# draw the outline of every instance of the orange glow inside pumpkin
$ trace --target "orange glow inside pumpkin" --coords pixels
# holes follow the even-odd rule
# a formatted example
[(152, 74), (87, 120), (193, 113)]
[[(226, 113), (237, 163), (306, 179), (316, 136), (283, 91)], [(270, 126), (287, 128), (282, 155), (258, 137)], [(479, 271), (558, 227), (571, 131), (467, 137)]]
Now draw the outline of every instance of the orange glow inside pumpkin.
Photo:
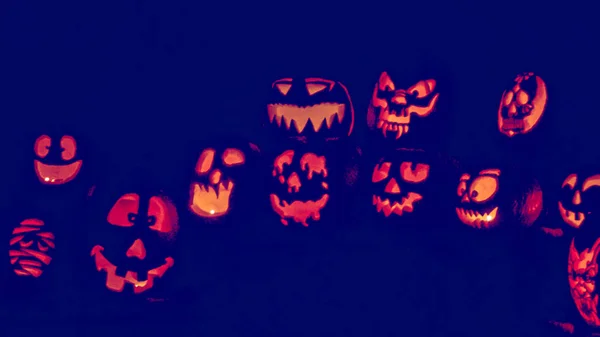
[(577, 174), (571, 174), (563, 181), (562, 188), (568, 188), (574, 193), (571, 201), (571, 205), (565, 205), (560, 200), (558, 203), (559, 212), (563, 221), (571, 227), (578, 228), (584, 223), (587, 214), (584, 212), (571, 210), (569, 206), (578, 207), (582, 202), (582, 194), (591, 188), (600, 186), (600, 175), (594, 175), (587, 178), (582, 184), (580, 189), (575, 189), (578, 179)]
[(49, 255), (50, 249), (55, 249), (54, 234), (42, 231), (44, 224), (43, 220), (35, 219), (26, 219), (21, 222), (19, 226), (12, 231), (12, 236), (9, 243), (10, 248), (9, 251), (10, 262), (14, 269), (15, 274), (19, 276), (31, 276), (36, 278), (42, 275), (44, 265), (49, 265), (52, 259)]
[[(287, 227), (289, 218), (301, 224), (307, 228), (309, 219), (316, 221), (320, 220), (320, 212), (326, 205), (329, 199), (329, 194), (325, 193), (318, 199), (305, 201), (295, 200), (289, 203), (282, 199), (276, 193), (270, 193), (270, 202), (273, 209), (280, 217), (281, 222)], [(284, 167), (292, 164), (295, 154), (295, 150), (287, 150), (275, 158), (272, 174), (282, 184), (287, 185), (287, 190), (290, 195), (299, 192), (302, 186), (302, 180), (298, 172), (293, 172), (286, 178), (284, 175)], [(300, 169), (306, 176), (308, 180), (312, 180), (315, 174), (320, 175), (325, 179), (328, 175), (325, 156), (319, 156), (313, 153), (305, 153), (300, 159)], [(328, 188), (327, 182), (321, 182), (322, 189), (326, 191)]]
[[(216, 168), (212, 170), (216, 153), (214, 149), (209, 148), (202, 151), (196, 164), (196, 173), (199, 177), (208, 175), (208, 183), (204, 184), (197, 182), (191, 183), (190, 190), (189, 209), (195, 214), (204, 218), (214, 218), (222, 216), (228, 213), (230, 209), (230, 202), (232, 193), (236, 183), (230, 178), (224, 178), (223, 173), (220, 169)], [(244, 164), (246, 160), (244, 154), (241, 150), (234, 148), (228, 148), (223, 151), (221, 158), (222, 164), (226, 167), (231, 167)]]
[(568, 279), (572, 297), (577, 308), (581, 316), (586, 323), (591, 326), (596, 327), (600, 327), (600, 319), (598, 316), (598, 297), (597, 290), (595, 286), (595, 280), (598, 274), (599, 270), (597, 262), (598, 255), (600, 252), (600, 239), (597, 239), (591, 248), (587, 248), (580, 252), (576, 249), (573, 239), (569, 250), (568, 273)]
[[(49, 185), (59, 185), (67, 183), (73, 180), (78, 174), (82, 165), (82, 160), (78, 160), (71, 163), (59, 164), (48, 164), (41, 161), (49, 155), (52, 139), (46, 135), (42, 135), (34, 142), (34, 151), (38, 159), (34, 159), (34, 170), (41, 183)], [(65, 135), (60, 139), (61, 155), (62, 160), (69, 161), (76, 157), (77, 145), (75, 139), (71, 136)]]
[[(150, 289), (154, 286), (154, 280), (163, 276), (174, 264), (174, 259), (170, 257), (165, 257), (165, 263), (152, 269), (148, 270), (145, 280), (137, 272), (127, 271), (124, 277), (116, 275), (117, 267), (102, 254), (105, 248), (100, 245), (95, 245), (90, 253), (94, 259), (97, 271), (104, 271), (106, 275), (106, 288), (112, 291), (122, 292), (126, 283), (132, 284), (134, 288), (134, 293), (138, 294)], [(168, 239), (173, 239), (178, 229), (178, 216), (174, 205), (166, 197), (152, 196), (149, 201), (148, 210), (146, 221), (149, 229), (155, 231), (162, 237)], [(140, 195), (134, 193), (130, 193), (122, 196), (112, 207), (107, 217), (108, 223), (115, 226), (124, 227), (131, 227), (136, 224), (139, 210)], [(137, 238), (124, 254), (128, 257), (144, 260), (147, 254), (146, 248), (141, 238)]]
[[(547, 91), (545, 83), (540, 76), (536, 76), (533, 72), (519, 74), (515, 79), (515, 85), (510, 89), (503, 92), (498, 113), (498, 125), (500, 132), (510, 137), (519, 134), (525, 134), (531, 131), (539, 122), (545, 110), (547, 99)], [(522, 86), (524, 81), (528, 81), (533, 78), (536, 83), (536, 92), (527, 92)]]

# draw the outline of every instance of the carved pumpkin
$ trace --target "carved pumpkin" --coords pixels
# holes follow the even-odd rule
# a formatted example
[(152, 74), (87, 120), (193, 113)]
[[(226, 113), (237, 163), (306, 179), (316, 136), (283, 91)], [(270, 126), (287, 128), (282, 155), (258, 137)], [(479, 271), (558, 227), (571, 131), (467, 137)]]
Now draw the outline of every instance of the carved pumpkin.
[(48, 135), (44, 134), (36, 139), (34, 146), (34, 152), (36, 156), (33, 163), (35, 173), (41, 183), (48, 185), (61, 185), (69, 182), (76, 178), (81, 169), (83, 162), (77, 155), (78, 147), (76, 139), (69, 135), (63, 135), (59, 138), (53, 138)]
[(595, 174), (587, 177), (576, 174), (569, 174), (562, 183), (562, 191), (560, 200), (558, 202), (558, 209), (562, 219), (565, 223), (574, 228), (580, 228), (582, 224), (586, 221), (586, 217), (591, 214), (594, 209), (600, 202), (600, 178), (600, 174)]
[(268, 119), (272, 131), (279, 136), (289, 137), (306, 140), (315, 138), (327, 140), (333, 140), (349, 136), (352, 132), (354, 124), (354, 109), (347, 89), (342, 83), (322, 78), (283, 78), (272, 83), (272, 101), (267, 105)]
[(53, 233), (44, 229), (44, 221), (37, 219), (24, 219), (12, 232), (12, 236), (9, 243), (9, 252), (10, 262), (13, 267), (14, 273), (19, 276), (31, 276), (36, 278), (42, 275), (44, 267), (50, 264), (52, 260), (51, 253), (55, 246), (54, 241), (55, 237)]
[(569, 251), (568, 266), (568, 278), (571, 295), (577, 309), (581, 317), (589, 326), (596, 327), (600, 327), (600, 318), (598, 315), (598, 292), (596, 286), (599, 270), (597, 259), (600, 252), (600, 239), (596, 234), (592, 237), (582, 240), (578, 237), (572, 239)]
[(519, 134), (525, 134), (531, 131), (539, 122), (545, 110), (547, 101), (547, 92), (546, 85), (542, 78), (531, 72), (527, 72), (518, 75), (515, 79), (513, 84), (503, 92), (498, 112), (498, 127), (500, 132), (510, 137)]
[(375, 165), (372, 174), (371, 181), (378, 190), (373, 194), (372, 202), (378, 213), (382, 213), (386, 218), (392, 215), (401, 216), (406, 215), (406, 213), (412, 213), (424, 197), (423, 187), (429, 178), (430, 170), (430, 165), (426, 159), (413, 155), (417, 150), (398, 149), (394, 154), (393, 159), (383, 158)]
[(192, 212), (197, 215), (204, 218), (214, 218), (222, 216), (228, 213), (230, 209), (230, 202), (237, 183), (229, 173), (229, 172), (246, 163), (245, 153), (240, 149), (234, 148), (226, 148), (220, 153), (212, 148), (207, 148), (202, 151), (196, 164), (195, 171), (201, 181), (193, 182), (190, 187), (190, 192), (189, 207)]
[(96, 270), (106, 274), (106, 288), (115, 292), (122, 292), (127, 284), (132, 286), (135, 295), (152, 289), (159, 278), (163, 277), (174, 265), (174, 257), (161, 255), (159, 247), (166, 242), (173, 241), (178, 230), (178, 215), (175, 207), (169, 199), (161, 195), (142, 197), (135, 193), (127, 193), (119, 198), (111, 208), (106, 220), (108, 224), (119, 231), (114, 231), (114, 235), (121, 235), (127, 239), (121, 248), (113, 246), (106, 247), (100, 244), (94, 245), (91, 251)]
[(309, 225), (308, 220), (319, 221), (321, 217), (321, 212), (328, 203), (330, 197), (328, 179), (328, 165), (326, 157), (312, 152), (289, 149), (284, 151), (273, 160), (272, 175), (280, 187), (278, 192), (270, 194), (270, 203), (272, 208), (279, 216), (282, 223), (287, 227), (290, 219), (306, 227)]
[(426, 78), (416, 81), (405, 87), (401, 87), (395, 83), (387, 72), (383, 72), (380, 76), (378, 81), (375, 85), (368, 110), (367, 121), (370, 127), (375, 129), (385, 138), (393, 140), (397, 140), (408, 133), (411, 129), (411, 118), (426, 118), (435, 111), (439, 99), (439, 95), (436, 78)]
[[(543, 207), (542, 191), (536, 180), (504, 178), (502, 170), (495, 168), (489, 168), (471, 174), (465, 173), (461, 175), (457, 189), (457, 194), (459, 202), (456, 208), (456, 214), (461, 222), (473, 228), (484, 229), (495, 227), (501, 222), (501, 215), (511, 215), (520, 223), (527, 226), (531, 225), (538, 219)], [(509, 187), (509, 182), (517, 187)]]

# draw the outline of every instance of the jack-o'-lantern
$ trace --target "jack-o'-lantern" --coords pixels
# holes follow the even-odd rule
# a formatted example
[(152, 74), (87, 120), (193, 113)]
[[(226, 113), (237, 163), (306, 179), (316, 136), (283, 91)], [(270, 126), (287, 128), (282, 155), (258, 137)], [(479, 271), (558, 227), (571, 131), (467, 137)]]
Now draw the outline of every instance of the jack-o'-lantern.
[(392, 215), (401, 216), (412, 213), (424, 197), (424, 192), (422, 188), (429, 177), (430, 169), (430, 165), (424, 160), (419, 158), (413, 154), (416, 150), (399, 149), (395, 152), (396, 156), (393, 159), (383, 158), (376, 164), (373, 170), (371, 181), (375, 187), (379, 187), (373, 195), (372, 202), (378, 213), (382, 213), (386, 218)]
[(580, 228), (586, 219), (586, 216), (590, 215), (595, 208), (600, 202), (600, 178), (600, 174), (595, 174), (587, 177), (576, 174), (569, 174), (562, 184), (562, 192), (560, 200), (558, 202), (558, 210), (564, 222), (574, 228)]
[(52, 232), (45, 230), (44, 221), (37, 219), (24, 219), (12, 232), (12, 236), (9, 243), (9, 252), (10, 262), (14, 269), (14, 273), (19, 276), (31, 276), (36, 278), (42, 275), (44, 267), (49, 265), (52, 260), (50, 253), (55, 247), (54, 241), (55, 237)]
[(385, 138), (393, 140), (397, 140), (409, 132), (411, 125), (411, 118), (425, 118), (435, 111), (439, 99), (439, 95), (436, 78), (424, 78), (413, 83), (406, 87), (400, 87), (395, 83), (387, 72), (383, 72), (380, 76), (378, 81), (375, 85), (368, 110), (367, 122), (371, 128), (375, 128)]
[(519, 179), (501, 178), (503, 175), (501, 170), (496, 168), (488, 168), (472, 174), (465, 173), (461, 175), (457, 189), (459, 200), (456, 210), (456, 214), (461, 222), (473, 228), (484, 229), (495, 227), (500, 223), (501, 215), (509, 215), (522, 225), (530, 226), (537, 220), (541, 213), (543, 206), (542, 190), (536, 180)]
[(506, 89), (502, 95), (498, 112), (498, 127), (500, 132), (510, 137), (519, 134), (525, 134), (531, 131), (539, 122), (545, 110), (547, 101), (547, 92), (546, 85), (542, 78), (531, 72), (527, 72), (518, 75), (515, 79), (511, 87)]
[(270, 194), (270, 201), (272, 209), (278, 214), (282, 223), (287, 226), (290, 219), (306, 227), (309, 225), (308, 220), (319, 221), (321, 217), (321, 212), (329, 201), (328, 169), (326, 157), (312, 152), (302, 152), (297, 150), (289, 149), (284, 151), (273, 160), (272, 175), (277, 181), (280, 188), (278, 192)]
[(141, 196), (136, 193), (127, 193), (119, 198), (111, 208), (106, 220), (111, 227), (118, 230), (113, 231), (113, 237), (120, 235), (123, 239), (121, 248), (115, 245), (107, 246), (100, 244), (94, 245), (91, 251), (96, 270), (105, 273), (106, 277), (105, 287), (113, 292), (122, 292), (127, 284), (132, 286), (134, 294), (139, 294), (153, 288), (158, 279), (163, 277), (174, 265), (174, 258), (170, 255), (165, 256), (160, 249), (163, 244), (174, 240), (178, 229), (178, 215), (175, 207), (167, 197), (161, 195)]
[(322, 78), (283, 78), (272, 83), (272, 98), (267, 106), (268, 118), (268, 123), (271, 127), (272, 132), (279, 136), (288, 137), (306, 140), (313, 139), (333, 140), (348, 136), (352, 133), (354, 122), (354, 111), (351, 99), (347, 89), (342, 83)]
[(199, 179), (203, 179), (202, 182), (193, 182), (190, 187), (190, 192), (189, 207), (192, 212), (200, 217), (207, 218), (213, 218), (220, 217), (228, 213), (230, 209), (230, 203), (237, 183), (229, 173), (229, 172), (246, 163), (245, 153), (241, 149), (235, 148), (225, 148), (220, 154), (214, 148), (207, 148), (202, 151), (196, 164), (195, 171)]
[(40, 182), (47, 185), (61, 185), (69, 182), (76, 178), (82, 168), (83, 161), (77, 157), (78, 147), (76, 139), (69, 135), (64, 135), (57, 139), (45, 134), (43, 134), (36, 139), (34, 146), (34, 152), (36, 156), (34, 160), (34, 171)]
[(600, 327), (600, 318), (598, 315), (598, 290), (596, 286), (599, 270), (597, 259), (600, 252), (600, 238), (594, 237), (587, 240), (573, 239), (569, 248), (568, 269), (568, 279), (571, 295), (581, 317), (589, 326), (596, 327)]

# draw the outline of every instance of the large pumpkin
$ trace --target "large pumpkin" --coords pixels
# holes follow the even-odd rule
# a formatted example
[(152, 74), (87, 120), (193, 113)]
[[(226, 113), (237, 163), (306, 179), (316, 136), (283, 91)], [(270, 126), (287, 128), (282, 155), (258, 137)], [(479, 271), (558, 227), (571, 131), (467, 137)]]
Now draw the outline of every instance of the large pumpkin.
[(541, 213), (543, 206), (543, 196), (541, 188), (538, 182), (532, 178), (517, 177), (513, 172), (509, 173), (497, 168), (491, 167), (463, 174), (460, 176), (456, 192), (457, 199), (456, 213), (460, 221), (470, 227), (481, 229), (492, 228), (507, 220), (513, 220), (525, 226), (530, 226), (537, 220)]
[(513, 83), (503, 92), (498, 111), (498, 125), (499, 131), (509, 137), (512, 137), (516, 135), (529, 133), (539, 122), (546, 108), (547, 101), (548, 97), (545, 83), (541, 77), (536, 75), (532, 72), (526, 72), (516, 76)]
[(98, 272), (105, 274), (105, 287), (109, 290), (115, 292), (123, 292), (126, 286), (130, 286), (130, 291), (137, 294), (150, 290), (174, 265), (174, 258), (167, 252), (170, 245), (175, 239), (178, 229), (178, 215), (175, 207), (167, 197), (159, 193), (149, 194), (131, 192), (120, 196), (113, 204), (105, 219), (105, 230), (111, 232), (111, 242), (96, 242), (91, 251), (95, 267)]
[(354, 111), (351, 99), (347, 89), (342, 83), (327, 79), (319, 78), (282, 78), (272, 83), (272, 90), (271, 99), (267, 106), (268, 124), (272, 133), (283, 138), (292, 138), (304, 140), (334, 140), (348, 136), (352, 133), (354, 124)]

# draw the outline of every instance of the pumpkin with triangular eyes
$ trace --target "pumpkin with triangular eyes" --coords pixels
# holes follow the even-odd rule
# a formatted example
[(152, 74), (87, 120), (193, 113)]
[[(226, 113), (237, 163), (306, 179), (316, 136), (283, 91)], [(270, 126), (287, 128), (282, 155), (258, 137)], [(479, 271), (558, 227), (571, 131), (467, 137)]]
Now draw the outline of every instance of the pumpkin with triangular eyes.
[(543, 204), (543, 197), (541, 187), (535, 179), (517, 179), (497, 168), (488, 168), (471, 173), (465, 173), (460, 176), (457, 190), (458, 202), (456, 208), (456, 214), (461, 222), (473, 228), (484, 229), (495, 227), (505, 220), (513, 219), (523, 225), (530, 226), (536, 221), (542, 212)]
[(84, 162), (78, 156), (78, 146), (77, 141), (73, 136), (67, 135), (63, 135), (59, 138), (53, 138), (46, 134), (38, 136), (34, 144), (34, 152), (36, 157), (33, 162), (34, 166), (34, 172), (41, 183), (47, 185), (60, 185), (65, 184), (75, 179), (78, 175)]

